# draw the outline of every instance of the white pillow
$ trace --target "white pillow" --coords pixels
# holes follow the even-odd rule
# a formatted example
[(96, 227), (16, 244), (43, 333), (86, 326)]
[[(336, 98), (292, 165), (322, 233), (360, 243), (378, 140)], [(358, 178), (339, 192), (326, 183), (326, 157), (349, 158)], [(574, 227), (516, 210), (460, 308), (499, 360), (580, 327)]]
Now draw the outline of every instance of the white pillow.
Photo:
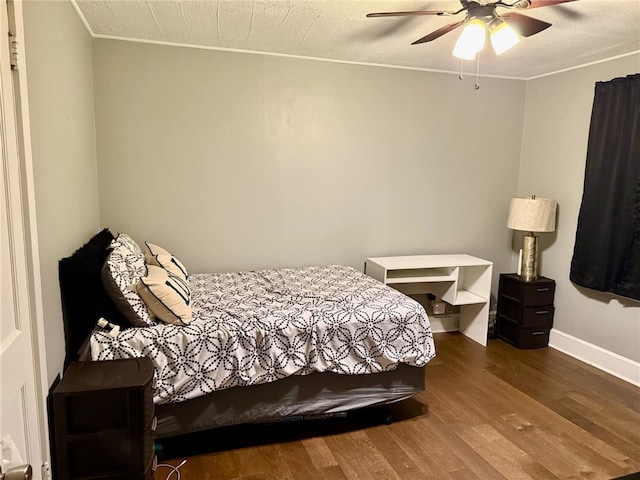
[(138, 293), (158, 319), (168, 323), (179, 325), (188, 325), (192, 320), (191, 299), (191, 292), (188, 281), (158, 266), (148, 264), (146, 276), (141, 277), (137, 285)]
[(102, 270), (102, 282), (106, 291), (118, 309), (134, 326), (143, 327), (155, 325), (153, 314), (137, 293), (136, 286), (139, 280), (146, 272), (143, 252), (133, 239), (125, 233), (121, 233), (111, 243), (109, 248), (113, 250), (108, 255)]
[(188, 273), (186, 268), (183, 263), (172, 254), (163, 248), (149, 242), (145, 242), (147, 249), (145, 257), (147, 264), (159, 266), (179, 277), (185, 280), (188, 280)]

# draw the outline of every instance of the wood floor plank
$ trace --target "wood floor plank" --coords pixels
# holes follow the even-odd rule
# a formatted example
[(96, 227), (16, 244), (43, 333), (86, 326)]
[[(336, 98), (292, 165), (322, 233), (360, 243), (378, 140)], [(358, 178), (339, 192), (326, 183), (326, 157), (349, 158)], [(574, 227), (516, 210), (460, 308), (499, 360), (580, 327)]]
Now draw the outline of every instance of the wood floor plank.
[[(594, 420), (589, 413), (584, 411), (582, 407), (570, 398), (565, 398), (560, 401), (566, 416), (572, 418), (574, 422), (578, 423), (583, 430), (600, 439), (614, 448), (619, 452), (621, 452), (628, 456), (633, 456), (637, 454), (640, 443), (626, 440), (626, 429), (622, 430), (612, 430), (608, 425), (608, 423), (604, 425)], [(635, 427), (640, 429), (640, 425), (636, 424)]]
[[(413, 463), (417, 465), (422, 473), (423, 478), (450, 478), (444, 465), (439, 464), (438, 460), (432, 456), (430, 451), (427, 446), (429, 439), (423, 435), (423, 430), (413, 422), (408, 421), (401, 424), (392, 424), (388, 430), (389, 434), (399, 446), (407, 455)], [(453, 458), (456, 455), (449, 455)]]
[[(530, 410), (533, 415), (533, 421), (537, 422), (540, 431), (527, 439), (527, 445), (531, 448), (537, 448), (542, 456), (547, 459), (546, 463), (555, 457), (559, 461), (559, 465), (565, 468), (572, 465), (574, 470), (581, 470), (580, 462), (575, 460), (575, 454), (573, 464), (570, 460), (571, 453), (566, 445), (559, 450), (553, 440), (564, 437), (571, 438), (578, 437), (587, 449), (583, 449), (579, 455), (593, 457), (593, 446), (598, 446), (598, 462), (601, 467), (596, 474), (602, 478), (611, 478), (619, 473), (612, 464), (620, 466), (625, 464), (627, 470), (635, 468), (626, 456), (618, 450), (612, 449), (610, 445), (605, 444), (597, 438), (578, 428), (571, 420), (575, 420), (575, 417), (570, 418), (564, 418), (554, 412), (549, 412), (544, 417), (539, 416), (544, 410), (539, 406), (534, 410)], [(617, 438), (615, 443), (619, 445), (621, 439)], [(521, 402), (520, 408), (524, 408), (524, 402)], [(638, 416), (634, 415), (636, 425)], [(628, 419), (633, 422), (632, 414)], [(617, 429), (621, 434), (624, 429)], [(588, 468), (583, 470), (588, 473)]]
[(640, 431), (637, 424), (634, 425), (635, 416), (633, 411), (627, 408), (626, 405), (614, 405), (604, 404), (583, 393), (571, 391), (567, 393), (566, 403), (571, 402), (575, 411), (582, 413), (584, 417), (588, 418), (595, 423), (613, 432), (615, 436), (620, 437), (632, 445), (640, 445)]
[(263, 455), (258, 448), (252, 448), (248, 449), (238, 449), (233, 451), (233, 461), (239, 477), (242, 478), (254, 476), (258, 475), (263, 476), (267, 468), (267, 463), (263, 457)]
[(302, 444), (307, 452), (312, 463), (318, 470), (339, 465), (331, 452), (325, 441), (322, 437), (317, 437), (315, 438), (303, 439)]
[(362, 458), (362, 461), (370, 475), (375, 479), (380, 480), (401, 480), (400, 477), (389, 463), (383, 454), (378, 450), (370, 439), (365, 430), (359, 430), (350, 433), (350, 438), (354, 441), (357, 451), (356, 455)]
[(423, 425), (425, 420), (408, 423), (404, 427), (407, 431), (409, 437), (414, 439), (414, 442), (419, 444), (426, 457), (440, 470), (448, 474), (465, 469), (465, 460), (456, 454), (451, 452), (447, 446), (437, 438), (431, 435), (427, 435)]
[(530, 457), (523, 451), (511, 444), (505, 438), (500, 438), (494, 435), (489, 435), (490, 429), (489, 425), (481, 425), (472, 427), (462, 426), (457, 429), (458, 435), (477, 452), (488, 461), (506, 478), (513, 480), (532, 480), (523, 467), (523, 463), (533, 463)]
[[(186, 459), (186, 463), (178, 468), (181, 478), (198, 478), (204, 480), (230, 480), (239, 478), (239, 474), (235, 466), (232, 453), (224, 452), (218, 454), (193, 456)], [(171, 472), (170, 478), (177, 477), (169, 468), (157, 468), (156, 474), (156, 478), (166, 479)], [(175, 466), (179, 466), (182, 461), (180, 458), (175, 460), (159, 463), (164, 464), (169, 464)]]
[[(291, 462), (289, 455), (296, 455), (303, 449), (302, 445), (292, 453), (286, 448), (276, 445), (266, 445), (256, 448), (263, 458), (265, 468), (263, 472), (267, 474), (266, 478), (274, 480), (292, 480), (298, 478), (311, 478), (307, 477), (296, 476), (300, 470), (292, 470), (297, 466), (298, 462)], [(300, 462), (305, 466), (305, 473), (307, 470), (308, 458), (300, 458)]]
[[(490, 394), (478, 401), (483, 411), (496, 411), (492, 420), (490, 415), (487, 418), (493, 428), (501, 435), (507, 438), (515, 445), (524, 450), (536, 452), (537, 466), (541, 471), (547, 471), (551, 473), (557, 478), (562, 478), (570, 474), (572, 470), (580, 469), (582, 461), (566, 449), (558, 449), (555, 443), (555, 436), (548, 435), (547, 431), (556, 432), (573, 431), (574, 426), (563, 418), (531, 401), (520, 392), (505, 385), (495, 385)], [(517, 405), (518, 412), (514, 412), (514, 405)], [(513, 412), (504, 414), (505, 411)]]
[[(349, 418), (335, 425), (335, 430), (307, 429), (305, 422), (289, 422), (278, 428), (278, 441), (269, 440), (271, 429), (264, 427), (241, 444), (191, 456), (180, 470), (184, 480), (377, 480), (381, 479), (400, 480), (452, 479), (467, 480), (606, 480), (640, 471), (640, 389), (552, 349), (519, 350), (499, 340), (491, 340), (485, 348), (457, 333), (435, 335), (437, 355), (426, 368), (426, 390), (412, 399), (391, 407), (396, 419), (392, 425), (365, 425)], [(173, 465), (180, 463), (183, 454), (171, 456), (170, 442), (163, 443), (164, 453)], [(157, 470), (155, 480), (164, 480), (169, 472)], [(202, 446), (193, 450), (203, 452)]]
[[(435, 415), (431, 415), (428, 419), (424, 419), (420, 424), (428, 435), (432, 435), (445, 445), (450, 452), (455, 455), (464, 460), (465, 467), (480, 479), (491, 479), (500, 480), (505, 478), (499, 471), (475, 450), (458, 435), (455, 430), (460, 427), (445, 423)], [(458, 472), (452, 472), (453, 477)]]
[(420, 468), (415, 464), (390, 433), (390, 428), (386, 425), (367, 429), (366, 433), (372, 443), (375, 447), (385, 458), (400, 478), (402, 480), (423, 480), (424, 474)]
[(319, 470), (320, 476), (316, 480), (347, 480), (348, 478), (340, 466), (337, 465), (333, 466), (325, 467)]
[[(630, 472), (634, 472), (640, 470), (640, 466), (636, 467), (639, 453), (636, 448), (636, 453), (630, 456), (623, 450), (619, 448), (619, 442), (614, 438), (612, 439), (613, 443), (605, 441), (607, 435), (597, 429), (595, 431), (590, 428), (593, 425), (567, 408), (564, 415), (559, 415), (564, 419), (569, 421), (570, 425), (560, 429), (556, 424), (550, 424), (545, 430), (551, 440), (562, 435), (567, 435), (597, 451), (606, 459), (619, 465), (627, 465)], [(633, 456), (637, 460), (631, 460)], [(587, 428), (583, 428), (586, 424)]]
[(369, 472), (364, 463), (362, 457), (355, 449), (354, 443), (347, 433), (337, 435), (333, 435), (326, 437), (327, 444), (332, 452), (345, 476), (349, 479), (376, 480)]
[(583, 471), (595, 472), (598, 476), (606, 478), (613, 478), (621, 476), (632, 469), (637, 472), (640, 468), (640, 465), (636, 463), (634, 466), (630, 465), (628, 458), (617, 463), (605, 457), (601, 452), (594, 448), (591, 442), (585, 444), (570, 435), (565, 433), (558, 438), (558, 442), (568, 451), (572, 452), (573, 456), (582, 460), (584, 467)]
[[(526, 412), (512, 414), (504, 417), (502, 419), (506, 425), (518, 431), (518, 435), (508, 435), (514, 442), (522, 448), (527, 448), (536, 451), (536, 460), (557, 478), (564, 478), (571, 475), (580, 465), (579, 461), (574, 461), (566, 456), (566, 452), (558, 448), (558, 438), (551, 438), (544, 430), (545, 426), (540, 424), (536, 425), (526, 418)], [(505, 430), (499, 426), (498, 427), (501, 431)]]
[(452, 479), (457, 480), (481, 480), (483, 477), (478, 477), (472, 470), (465, 468), (464, 469), (455, 471), (449, 473)]

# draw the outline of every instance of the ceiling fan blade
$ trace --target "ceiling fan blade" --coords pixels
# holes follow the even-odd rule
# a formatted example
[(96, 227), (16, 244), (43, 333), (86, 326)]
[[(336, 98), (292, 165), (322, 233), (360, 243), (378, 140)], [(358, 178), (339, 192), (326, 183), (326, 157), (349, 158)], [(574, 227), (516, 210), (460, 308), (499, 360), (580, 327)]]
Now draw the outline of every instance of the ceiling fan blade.
[(434, 40), (458, 27), (464, 23), (464, 21), (460, 21), (446, 25), (413, 42), (412, 45), (424, 43)]
[(547, 6), (551, 6), (559, 4), (571, 2), (576, 1), (574, 0), (531, 0), (531, 5), (527, 9), (538, 8)]
[(441, 15), (439, 16), (448, 15), (453, 15), (460, 12), (450, 11), (426, 11), (423, 10), (419, 11), (408, 11), (390, 12), (370, 13), (365, 16), (369, 18), (376, 17), (401, 16), (424, 15)]
[(524, 37), (529, 37), (542, 31), (551, 26), (552, 24), (547, 22), (523, 15), (513, 12), (508, 12), (501, 15), (501, 18), (505, 19), (510, 26), (520, 35)]

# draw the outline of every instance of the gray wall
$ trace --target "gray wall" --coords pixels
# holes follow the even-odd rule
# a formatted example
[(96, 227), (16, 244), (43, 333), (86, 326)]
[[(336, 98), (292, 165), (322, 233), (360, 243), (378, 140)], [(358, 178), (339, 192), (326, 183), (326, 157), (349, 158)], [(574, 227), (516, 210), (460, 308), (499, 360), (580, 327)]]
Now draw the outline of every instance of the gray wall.
[(94, 41), (94, 78), (101, 221), (113, 230), (129, 232), (137, 241), (151, 240), (173, 251), (193, 271), (222, 271), (316, 264), (342, 263), (361, 268), (367, 256), (428, 253), (468, 253), (494, 261), (496, 274), (510, 268), (511, 236), (505, 225), (509, 198), (516, 193), (526, 82), (483, 78), (478, 92), (471, 81), (460, 82), (455, 75), (441, 74), (103, 40)]
[[(634, 56), (526, 82), (515, 81), (482, 78), (480, 91), (450, 75), (98, 40), (91, 41), (68, 2), (24, 2), (34, 166), (49, 380), (58, 372), (65, 356), (56, 264), (106, 224), (115, 231), (127, 231), (140, 241), (150, 239), (173, 250), (194, 271), (215, 271), (342, 262), (360, 268), (365, 257), (375, 255), (466, 252), (495, 261), (494, 275), (514, 269), (512, 235), (505, 225), (509, 197), (534, 193), (558, 199), (560, 207), (557, 233), (543, 236), (542, 273), (558, 281), (555, 328), (639, 362), (640, 327), (638, 303), (576, 288), (567, 280), (580, 201), (594, 81), (640, 71), (640, 58)], [(95, 141), (99, 160), (99, 200)]]
[(45, 330), (45, 341), (48, 383), (62, 370), (64, 357), (64, 339), (57, 265), (60, 258), (69, 255), (99, 230), (99, 212), (97, 186), (91, 58), (92, 41), (70, 2), (30, 2), (23, 3), (25, 31), (25, 47), (28, 65), (27, 80), (29, 99), (36, 208)]
[(542, 274), (555, 279), (557, 283), (554, 328), (632, 360), (640, 361), (640, 302), (630, 300), (578, 287), (569, 281), (569, 273), (582, 194), (588, 137), (595, 82), (640, 72), (640, 55), (635, 55), (533, 80), (527, 81), (525, 118), (522, 154), (517, 192), (522, 196), (533, 194), (557, 199), (559, 206), (557, 230), (554, 234), (541, 234), (542, 255)]

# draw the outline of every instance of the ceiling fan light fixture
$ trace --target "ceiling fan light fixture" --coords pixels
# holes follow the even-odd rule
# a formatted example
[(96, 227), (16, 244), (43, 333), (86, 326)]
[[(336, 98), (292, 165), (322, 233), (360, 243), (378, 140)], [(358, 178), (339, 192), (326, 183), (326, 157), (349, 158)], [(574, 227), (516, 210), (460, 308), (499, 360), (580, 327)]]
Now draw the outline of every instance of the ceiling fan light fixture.
[(465, 25), (456, 43), (453, 51), (453, 55), (458, 58), (465, 60), (470, 60), (474, 59), (477, 53), (481, 51), (484, 47), (487, 32), (485, 24), (482, 20), (476, 18), (468, 21)]
[(514, 29), (503, 20), (499, 18), (495, 18), (490, 25), (490, 39), (494, 50), (497, 55), (500, 55), (515, 46), (520, 40)]

